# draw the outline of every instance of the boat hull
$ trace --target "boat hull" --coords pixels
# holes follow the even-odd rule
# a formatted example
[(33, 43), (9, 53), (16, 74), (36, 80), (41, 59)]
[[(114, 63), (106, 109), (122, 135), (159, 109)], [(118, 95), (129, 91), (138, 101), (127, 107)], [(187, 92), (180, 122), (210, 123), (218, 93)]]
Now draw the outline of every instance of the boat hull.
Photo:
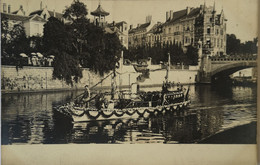
[(60, 115), (64, 115), (66, 118), (70, 118), (73, 122), (84, 122), (98, 120), (112, 120), (116, 119), (133, 118), (137, 118), (142, 117), (147, 118), (151, 115), (156, 115), (160, 113), (164, 113), (176, 111), (180, 110), (188, 106), (190, 102), (189, 100), (187, 101), (183, 101), (183, 102), (166, 105), (153, 107), (138, 107), (134, 108), (116, 109), (103, 109), (99, 110), (93, 109), (87, 109), (76, 107), (74, 107), (69, 105), (65, 106), (62, 106), (56, 109), (56, 110)]

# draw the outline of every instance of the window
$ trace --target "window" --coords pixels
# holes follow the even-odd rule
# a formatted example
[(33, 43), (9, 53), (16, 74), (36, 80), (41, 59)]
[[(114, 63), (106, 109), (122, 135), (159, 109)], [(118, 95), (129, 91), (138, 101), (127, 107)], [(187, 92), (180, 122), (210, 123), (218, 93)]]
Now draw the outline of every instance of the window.
[(208, 26), (207, 29), (207, 34), (210, 34), (210, 26)]
[(39, 24), (34, 24), (34, 28), (35, 34), (39, 34)]
[(221, 49), (223, 46), (223, 39), (221, 39)]
[(189, 43), (189, 38), (187, 37), (185, 37), (185, 43)]
[(210, 44), (210, 40), (211, 39), (207, 38), (207, 44)]
[(6, 7), (6, 3), (3, 3), (3, 12), (6, 13), (7, 11)]
[(220, 34), (219, 33), (219, 29), (216, 29), (216, 35)]
[(169, 33), (171, 33), (171, 28), (169, 28)]
[(223, 35), (223, 29), (221, 29), (220, 32), (221, 35)]

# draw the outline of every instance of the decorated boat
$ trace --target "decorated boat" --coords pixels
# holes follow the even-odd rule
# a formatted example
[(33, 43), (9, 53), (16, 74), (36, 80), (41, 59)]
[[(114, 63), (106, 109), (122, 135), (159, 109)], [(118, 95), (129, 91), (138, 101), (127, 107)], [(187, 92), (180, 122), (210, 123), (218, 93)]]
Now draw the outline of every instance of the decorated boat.
[(166, 80), (167, 81), (163, 82), (161, 91), (154, 91), (144, 92), (140, 91), (137, 83), (132, 83), (130, 90), (121, 91), (117, 91), (115, 79), (116, 74), (115, 70), (112, 74), (111, 92), (99, 93), (91, 95), (88, 86), (82, 95), (78, 97), (72, 102), (66, 104), (55, 108), (55, 113), (64, 117), (74, 122), (80, 122), (96, 120), (123, 119), (121, 118), (137, 118), (142, 117), (147, 118), (151, 115), (155, 115), (159, 113), (171, 113), (174, 111), (178, 111), (188, 106), (190, 102), (189, 97), (189, 92), (190, 88), (185, 89), (184, 87), (178, 84), (174, 89), (168, 80), (168, 75), (169, 71), (167, 68)]

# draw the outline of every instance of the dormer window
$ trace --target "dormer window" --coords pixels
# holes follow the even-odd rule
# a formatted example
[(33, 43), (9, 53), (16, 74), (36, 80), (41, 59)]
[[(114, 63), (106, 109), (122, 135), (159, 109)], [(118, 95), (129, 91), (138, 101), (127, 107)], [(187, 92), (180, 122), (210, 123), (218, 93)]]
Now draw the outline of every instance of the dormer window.
[(43, 15), (44, 19), (46, 19), (46, 14)]

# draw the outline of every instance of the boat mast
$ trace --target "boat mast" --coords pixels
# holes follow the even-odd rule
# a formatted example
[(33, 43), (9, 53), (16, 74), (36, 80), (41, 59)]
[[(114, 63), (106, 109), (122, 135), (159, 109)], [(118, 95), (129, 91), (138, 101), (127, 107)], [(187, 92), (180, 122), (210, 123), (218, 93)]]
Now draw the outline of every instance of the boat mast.
[(166, 69), (167, 71), (166, 70), (166, 75), (165, 80), (166, 78), (166, 83), (168, 83), (169, 79), (170, 65), (170, 53), (168, 53), (168, 64)]

